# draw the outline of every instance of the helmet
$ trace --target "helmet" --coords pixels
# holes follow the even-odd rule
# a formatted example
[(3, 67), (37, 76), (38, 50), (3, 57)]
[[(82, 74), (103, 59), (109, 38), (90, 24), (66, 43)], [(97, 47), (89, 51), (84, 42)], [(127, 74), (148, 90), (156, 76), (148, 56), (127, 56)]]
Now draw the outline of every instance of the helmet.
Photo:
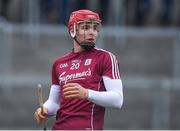
[[(70, 32), (72, 37), (76, 37), (75, 36), (76, 29), (78, 29), (78, 24), (82, 22), (92, 22), (100, 24), (101, 22), (101, 21), (98, 14), (92, 11), (88, 10), (80, 10), (72, 12), (69, 19), (68, 26), (69, 32)], [(74, 31), (73, 35), (71, 32), (73, 28)]]

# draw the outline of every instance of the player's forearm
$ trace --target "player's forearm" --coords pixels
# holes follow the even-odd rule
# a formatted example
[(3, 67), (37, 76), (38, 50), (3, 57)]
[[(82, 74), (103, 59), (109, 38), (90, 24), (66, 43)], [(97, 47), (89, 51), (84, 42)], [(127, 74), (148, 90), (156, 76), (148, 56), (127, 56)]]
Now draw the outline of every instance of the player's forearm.
[(92, 90), (88, 90), (89, 96), (88, 94), (88, 99), (92, 102), (101, 106), (106, 107), (113, 107), (118, 108), (120, 109), (123, 103), (123, 97), (122, 95), (112, 91), (105, 91), (101, 92)]
[(121, 108), (121, 107), (123, 103), (123, 90), (122, 83), (120, 79), (111, 79), (107, 77), (103, 77), (103, 81), (106, 89), (106, 91), (99, 92), (101, 91), (88, 90), (88, 99), (92, 102), (96, 104), (100, 105), (104, 107), (110, 107)]
[(50, 100), (48, 100), (44, 103), (43, 107), (45, 107), (48, 111), (48, 116), (50, 116), (55, 115), (58, 109), (59, 109), (59, 105), (56, 103)]
[(48, 109), (48, 115), (55, 115), (57, 111), (60, 107), (59, 103), (59, 99), (60, 87), (57, 85), (52, 85), (50, 91), (48, 100), (43, 104), (44, 107)]

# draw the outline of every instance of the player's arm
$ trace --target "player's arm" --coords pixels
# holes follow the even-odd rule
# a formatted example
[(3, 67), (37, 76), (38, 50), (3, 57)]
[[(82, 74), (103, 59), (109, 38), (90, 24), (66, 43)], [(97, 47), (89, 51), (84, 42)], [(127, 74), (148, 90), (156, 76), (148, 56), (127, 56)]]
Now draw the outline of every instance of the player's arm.
[(100, 71), (102, 75), (103, 80), (106, 91), (100, 91), (88, 90), (88, 99), (92, 102), (99, 105), (106, 107), (110, 107), (121, 108), (123, 103), (123, 88), (121, 79), (120, 74), (119, 67), (119, 63), (115, 56), (111, 53), (109, 52), (104, 55), (103, 56), (102, 60), (99, 67), (99, 71), (98, 69), (97, 72)]
[(35, 111), (34, 116), (37, 121), (37, 123), (43, 123), (43, 121), (46, 121), (48, 116), (50, 116), (55, 115), (57, 111), (60, 107), (59, 102), (59, 97), (60, 89), (59, 85), (52, 85), (50, 91), (48, 99), (43, 105), (43, 115), (41, 109), (42, 108), (39, 108)]
[(49, 116), (51, 115), (55, 115), (57, 111), (60, 107), (60, 100), (59, 95), (60, 97), (60, 92), (61, 88), (58, 83), (58, 79), (56, 73), (56, 64), (57, 64), (55, 61), (52, 67), (52, 83), (50, 91), (48, 100), (44, 103), (43, 107), (47, 109), (48, 110), (48, 114)]
[(60, 104), (59, 99), (60, 101), (59, 97), (60, 91), (60, 86), (58, 85), (52, 85), (50, 91), (48, 100), (43, 104), (43, 108), (44, 107), (47, 109), (48, 113), (49, 116), (54, 115), (55, 115), (57, 111), (60, 107), (59, 102)]
[(63, 86), (63, 93), (66, 99), (67, 98), (74, 98), (83, 99), (87, 99), (92, 102), (101, 106), (108, 107), (110, 107), (121, 108), (121, 107), (123, 103), (123, 89), (121, 79), (112, 79), (108, 77), (103, 77), (104, 84), (106, 89), (106, 91), (96, 91), (84, 88), (80, 84), (76, 83), (69, 83)]
[(121, 79), (112, 79), (108, 77), (104, 76), (103, 75), (104, 86), (105, 84), (106, 91), (101, 91), (103, 92), (91, 90), (89, 88), (88, 93), (88, 100), (89, 100), (94, 103), (100, 105), (100, 106), (109, 107), (121, 108), (123, 103), (123, 88)]

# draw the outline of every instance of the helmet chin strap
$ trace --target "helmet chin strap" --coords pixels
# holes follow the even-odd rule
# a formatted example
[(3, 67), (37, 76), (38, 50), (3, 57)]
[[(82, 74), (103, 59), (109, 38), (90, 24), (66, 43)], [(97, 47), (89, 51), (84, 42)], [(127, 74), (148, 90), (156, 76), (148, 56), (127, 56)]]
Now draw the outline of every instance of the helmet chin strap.
[(93, 42), (86, 42), (84, 41), (80, 43), (81, 42), (77, 42), (79, 41), (75, 38), (77, 37), (72, 38), (84, 49), (86, 50), (90, 50), (94, 48), (95, 47), (95, 43)]

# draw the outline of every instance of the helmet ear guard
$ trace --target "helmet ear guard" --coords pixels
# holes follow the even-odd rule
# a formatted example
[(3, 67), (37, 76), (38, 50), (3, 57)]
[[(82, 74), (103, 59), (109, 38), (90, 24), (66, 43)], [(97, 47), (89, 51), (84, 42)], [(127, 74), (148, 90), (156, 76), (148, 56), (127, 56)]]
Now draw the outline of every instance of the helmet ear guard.
[(74, 23), (72, 28), (74, 28), (69, 31), (72, 38), (75, 38), (76, 34), (76, 24)]

